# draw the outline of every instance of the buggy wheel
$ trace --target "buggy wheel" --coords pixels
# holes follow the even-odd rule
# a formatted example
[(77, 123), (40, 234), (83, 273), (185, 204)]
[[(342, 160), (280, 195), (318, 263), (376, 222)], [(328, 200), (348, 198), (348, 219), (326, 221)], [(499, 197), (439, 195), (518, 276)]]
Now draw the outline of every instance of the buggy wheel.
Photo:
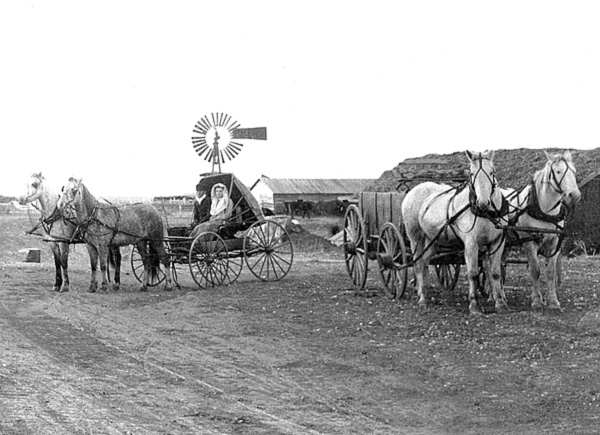
[(233, 253), (229, 252), (227, 265), (226, 280), (225, 284), (232, 284), (237, 280), (240, 275), (243, 268), (244, 257), (241, 253), (237, 252)]
[(192, 243), (189, 253), (189, 262), (190, 272), (195, 282), (200, 288), (204, 288), (218, 286), (223, 284), (227, 284), (228, 258), (228, 251), (223, 239), (213, 232), (203, 232), (196, 237)]
[(405, 243), (398, 230), (393, 224), (388, 222), (384, 224), (381, 230), (378, 242), (377, 251), (377, 255), (380, 277), (385, 288), (391, 298), (401, 298), (406, 288), (408, 271), (406, 267), (407, 257)]
[(459, 279), (461, 264), (435, 264), (435, 270), (438, 282), (442, 290), (448, 291), (452, 291), (455, 287)]
[(347, 270), (353, 284), (360, 288), (364, 288), (367, 277), (368, 257), (367, 232), (365, 223), (356, 205), (350, 205), (346, 211), (344, 218), (344, 231), (343, 236), (344, 258)]
[(293, 260), (293, 247), (289, 235), (283, 226), (276, 222), (271, 220), (267, 220), (262, 222), (255, 222), (247, 231), (243, 241), (243, 251), (246, 263), (252, 274), (261, 280), (266, 282), (271, 281), (278, 281), (285, 277), (291, 268)]
[[(142, 257), (136, 245), (133, 245), (131, 250), (130, 257), (130, 262), (132, 271), (137, 281), (141, 283), (145, 272), (143, 261)], [(154, 277), (150, 277), (148, 283), (148, 287), (153, 287), (158, 285), (166, 279), (166, 275), (162, 267), (158, 269), (158, 274)]]

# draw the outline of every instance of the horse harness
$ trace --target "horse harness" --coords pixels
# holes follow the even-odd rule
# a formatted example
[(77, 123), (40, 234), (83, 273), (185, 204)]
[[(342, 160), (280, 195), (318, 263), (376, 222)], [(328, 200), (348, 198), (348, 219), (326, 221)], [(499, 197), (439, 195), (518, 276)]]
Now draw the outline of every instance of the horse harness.
[[(62, 220), (65, 225), (68, 224), (75, 225), (67, 217), (63, 216), (57, 205), (49, 216), (44, 216), (40, 209), (34, 205), (34, 207), (40, 211), (41, 215), (39, 221), (36, 225), (26, 232), (26, 234), (33, 234), (41, 227), (49, 236), (55, 222)], [(77, 229), (73, 235), (70, 239), (57, 238), (51, 235), (52, 239), (48, 241), (73, 244), (84, 242), (82, 238), (77, 236)]]
[(112, 205), (109, 207), (116, 212), (117, 218), (113, 226), (110, 225), (102, 221), (98, 216), (98, 212), (101, 208), (97, 199), (92, 210), (92, 211), (86, 219), (82, 222), (78, 222), (71, 218), (65, 218), (66, 221), (76, 226), (76, 230), (74, 234), (73, 238), (79, 237), (83, 240), (85, 240), (89, 230), (89, 225), (93, 222), (103, 227), (112, 232), (112, 235), (109, 242), (111, 244), (117, 234), (122, 234), (139, 239), (149, 240), (147, 238), (134, 234), (119, 229), (119, 224), (121, 217), (120, 209), (116, 205)]
[[(559, 201), (549, 210), (551, 211), (560, 206), (558, 214), (552, 215), (547, 213), (542, 210), (540, 205), (535, 182), (531, 181), (530, 187), (525, 207), (521, 208), (515, 207), (517, 211), (513, 217), (509, 220), (508, 227), (515, 227), (511, 234), (519, 240), (517, 222), (522, 215), (527, 214), (531, 217), (542, 222), (553, 224), (558, 238), (558, 242), (555, 251), (547, 257), (553, 257), (561, 249), (562, 243), (565, 237), (565, 232), (564, 225), (560, 225), (565, 219), (567, 215), (566, 207)], [(558, 188), (551, 183), (550, 185), (556, 193), (564, 193), (560, 185), (552, 168), (550, 177), (557, 183)], [(517, 195), (523, 191), (528, 186), (525, 186), (513, 193)], [(539, 238), (539, 235), (535, 237), (530, 235), (530, 239), (534, 241)]]

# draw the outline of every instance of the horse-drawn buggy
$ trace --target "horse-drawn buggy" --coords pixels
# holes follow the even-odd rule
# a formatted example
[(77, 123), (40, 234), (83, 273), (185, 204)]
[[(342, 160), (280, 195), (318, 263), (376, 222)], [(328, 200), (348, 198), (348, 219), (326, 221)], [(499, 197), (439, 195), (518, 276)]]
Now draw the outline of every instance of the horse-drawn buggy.
[[(178, 267), (187, 268), (196, 284), (202, 288), (230, 284), (236, 281), (242, 272), (244, 262), (254, 276), (263, 281), (277, 281), (286, 276), (292, 266), (293, 258), (293, 246), (285, 226), (271, 218), (265, 218), (258, 203), (248, 188), (232, 174), (224, 173), (204, 174), (197, 188), (209, 192), (214, 185), (221, 184), (225, 186), (228, 193), (228, 209), (224, 220), (206, 231), (194, 232), (191, 225), (169, 227), (167, 215), (167, 235), (164, 243), (174, 281), (177, 285)], [(135, 277), (141, 281), (143, 274), (143, 260), (138, 248), (134, 245), (131, 256), (131, 265)], [(165, 272), (160, 272), (148, 286), (154, 286), (165, 280)]]
[[(467, 152), (469, 167), (465, 177), (451, 177), (442, 184), (423, 178), (420, 183), (405, 192), (360, 192), (357, 204), (349, 207), (344, 218), (344, 254), (347, 270), (354, 285), (360, 288), (365, 287), (369, 261), (377, 261), (380, 278), (390, 297), (401, 297), (406, 289), (408, 268), (414, 268), (420, 304), (426, 304), (427, 300), (423, 285), (425, 267), (433, 264), (441, 289), (453, 289), (457, 283), (462, 265), (466, 265), (471, 313), (482, 311), (477, 299), (477, 292), (487, 293), (483, 284), (489, 284), (497, 312), (508, 310), (502, 282), (507, 264), (513, 262), (528, 264), (533, 282), (531, 298), (533, 309), (540, 309), (545, 304), (552, 309), (561, 309), (556, 294), (556, 269), (564, 232), (565, 210), (572, 207), (580, 198), (575, 169), (569, 151), (562, 154), (549, 155), (545, 167), (534, 174), (530, 183), (518, 189), (501, 189), (497, 181), (492, 152), (478, 153)], [(540, 291), (540, 265), (538, 254), (547, 258), (548, 289), (545, 302)], [(527, 256), (526, 260), (509, 257), (510, 250), (521, 247)]]

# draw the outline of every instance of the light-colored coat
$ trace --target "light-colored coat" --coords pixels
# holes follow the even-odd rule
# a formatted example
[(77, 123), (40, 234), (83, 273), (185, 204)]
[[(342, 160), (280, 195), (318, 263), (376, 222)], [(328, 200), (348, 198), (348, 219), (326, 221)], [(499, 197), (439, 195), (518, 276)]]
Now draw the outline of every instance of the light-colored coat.
[(424, 272), (430, 260), (442, 245), (459, 251), (464, 248), (464, 255), (469, 285), (469, 308), (472, 313), (483, 312), (477, 300), (477, 293), (479, 273), (479, 252), (484, 252), (487, 257), (488, 274), (495, 302), (497, 312), (508, 310), (500, 280), (501, 276), (501, 257), (504, 245), (503, 231), (496, 225), (501, 218), (487, 218), (482, 215), (494, 216), (503, 208), (503, 199), (497, 184), (493, 162), (494, 152), (474, 153), (466, 152), (470, 165), (470, 178), (468, 183), (461, 188), (428, 182), (416, 186), (407, 193), (402, 204), (403, 223), (411, 243), (419, 300), (419, 304), (425, 305), (427, 301), (424, 285)]

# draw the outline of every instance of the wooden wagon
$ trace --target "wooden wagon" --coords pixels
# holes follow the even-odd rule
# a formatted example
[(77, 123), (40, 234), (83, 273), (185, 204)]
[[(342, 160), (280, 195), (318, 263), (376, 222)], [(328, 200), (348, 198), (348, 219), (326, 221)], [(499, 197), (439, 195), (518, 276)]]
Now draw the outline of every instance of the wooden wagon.
[[(291, 268), (293, 260), (293, 247), (288, 232), (282, 224), (270, 218), (265, 218), (258, 203), (248, 188), (232, 174), (222, 173), (205, 174), (198, 183), (209, 193), (213, 185), (221, 183), (227, 186), (232, 207), (230, 217), (215, 231), (205, 231), (191, 238), (193, 228), (189, 225), (172, 227), (167, 226), (166, 249), (175, 281), (177, 285), (178, 268), (187, 268), (196, 284), (202, 288), (231, 284), (238, 279), (245, 263), (254, 276), (263, 281), (277, 281), (285, 277)], [(135, 277), (140, 281), (144, 270), (141, 256), (134, 245), (131, 255), (131, 265)], [(150, 285), (157, 285), (165, 279), (165, 274), (162, 272)]]
[[(349, 206), (344, 217), (343, 247), (346, 267), (353, 284), (359, 288), (364, 288), (367, 278), (369, 262), (376, 261), (381, 281), (391, 298), (402, 296), (406, 288), (409, 268), (413, 260), (409, 241), (405, 233), (402, 221), (401, 208), (402, 201), (407, 191), (414, 185), (424, 181), (434, 181), (449, 184), (458, 184), (466, 181), (466, 174), (462, 171), (422, 171), (418, 174), (401, 176), (398, 180), (397, 192), (359, 192), (357, 203)], [(461, 265), (465, 263), (462, 251), (441, 248), (429, 263), (434, 266), (438, 282), (443, 289), (452, 290), (458, 281)]]

